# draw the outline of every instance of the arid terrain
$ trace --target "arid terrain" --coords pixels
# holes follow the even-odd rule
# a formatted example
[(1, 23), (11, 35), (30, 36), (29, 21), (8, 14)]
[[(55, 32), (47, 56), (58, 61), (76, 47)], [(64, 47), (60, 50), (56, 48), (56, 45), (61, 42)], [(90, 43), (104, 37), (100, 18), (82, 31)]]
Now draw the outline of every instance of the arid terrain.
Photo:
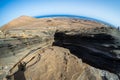
[(0, 80), (120, 80), (120, 31), (113, 27), (107, 24), (99, 22), (94, 20), (90, 20), (71, 17), (58, 17), (38, 18), (34, 18), (27, 16), (22, 16), (18, 18), (17, 18), (6, 24), (0, 28)]

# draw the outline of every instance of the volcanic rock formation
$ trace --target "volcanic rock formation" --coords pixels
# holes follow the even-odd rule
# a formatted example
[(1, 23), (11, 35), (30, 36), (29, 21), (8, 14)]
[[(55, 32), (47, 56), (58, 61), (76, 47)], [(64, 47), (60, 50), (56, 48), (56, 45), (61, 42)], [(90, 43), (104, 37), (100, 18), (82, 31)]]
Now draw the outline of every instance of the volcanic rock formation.
[(113, 27), (104, 23), (99, 22), (97, 21), (78, 18), (70, 17), (60, 17), (38, 18), (38, 19), (26, 16), (22, 16), (10, 22), (2, 27), (1, 26), (0, 37), (0, 80), (120, 80), (120, 31)]

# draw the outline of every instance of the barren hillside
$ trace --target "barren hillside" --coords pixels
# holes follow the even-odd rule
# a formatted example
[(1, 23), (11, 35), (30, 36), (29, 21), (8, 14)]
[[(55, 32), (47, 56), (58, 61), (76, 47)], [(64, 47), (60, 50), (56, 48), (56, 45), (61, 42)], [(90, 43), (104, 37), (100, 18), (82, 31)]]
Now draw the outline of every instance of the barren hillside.
[(106, 24), (91, 20), (75, 18), (64, 17), (38, 18), (39, 19), (26, 16), (22, 16), (10, 22), (2, 27), (0, 33), (0, 80), (34, 80), (120, 80), (120, 31)]

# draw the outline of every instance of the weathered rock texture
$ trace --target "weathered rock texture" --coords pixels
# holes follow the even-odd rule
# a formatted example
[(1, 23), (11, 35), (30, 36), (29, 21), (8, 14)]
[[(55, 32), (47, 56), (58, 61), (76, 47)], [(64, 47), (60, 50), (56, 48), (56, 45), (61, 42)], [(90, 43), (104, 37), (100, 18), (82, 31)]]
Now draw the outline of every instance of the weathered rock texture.
[(23, 16), (16, 19), (5, 25), (1, 28), (0, 35), (0, 68), (0, 79), (2, 80), (3, 78), (9, 80), (120, 80), (120, 31), (106, 24), (91, 20), (75, 18), (62, 17), (44, 18), (37, 19), (26, 16)]

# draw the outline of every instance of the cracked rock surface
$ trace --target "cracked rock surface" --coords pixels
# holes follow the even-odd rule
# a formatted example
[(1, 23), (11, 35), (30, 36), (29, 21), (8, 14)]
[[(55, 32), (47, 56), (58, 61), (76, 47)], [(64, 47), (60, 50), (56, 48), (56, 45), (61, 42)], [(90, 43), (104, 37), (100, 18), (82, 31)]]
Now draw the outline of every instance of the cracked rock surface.
[(77, 18), (61, 17), (42, 18), (38, 19), (26, 16), (22, 16), (4, 25), (0, 30), (0, 80), (120, 80), (120, 31), (115, 28), (103, 23), (91, 20)]

